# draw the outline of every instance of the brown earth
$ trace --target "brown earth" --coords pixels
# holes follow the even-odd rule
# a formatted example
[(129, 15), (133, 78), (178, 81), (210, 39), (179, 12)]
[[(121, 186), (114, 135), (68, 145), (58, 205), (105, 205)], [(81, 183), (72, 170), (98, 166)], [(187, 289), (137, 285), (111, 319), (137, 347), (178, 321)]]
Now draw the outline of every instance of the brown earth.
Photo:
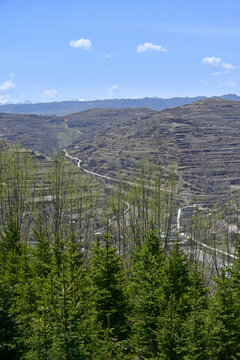
[(130, 121), (144, 118), (145, 113), (147, 117), (150, 113), (154, 113), (154, 111), (146, 108), (135, 108), (113, 109), (93, 109), (85, 111), (64, 116), (64, 118), (70, 128), (76, 128), (82, 132), (82, 137), (88, 137), (101, 131), (106, 130), (112, 127), (120, 124), (127, 123)]
[[(69, 152), (82, 159), (83, 167), (104, 174), (115, 176), (120, 172), (128, 177), (134, 170), (139, 161), (143, 158), (163, 166), (177, 164), (179, 174), (182, 180), (182, 186), (198, 193), (223, 194), (240, 184), (240, 102), (213, 98), (170, 109), (156, 111), (145, 109), (139, 109), (137, 114), (132, 113), (129, 120), (110, 128), (77, 141), (69, 147)], [(101, 117), (106, 118), (109, 109), (99, 115), (99, 125)], [(78, 121), (70, 118), (69, 124), (77, 126)], [(118, 116), (119, 109), (115, 110), (114, 116)], [(88, 117), (85, 111), (86, 128)], [(94, 116), (98, 116), (96, 110)]]
[[(4, 139), (12, 143), (18, 143), (29, 149), (38, 151), (46, 155), (52, 155), (57, 148), (71, 144), (73, 140), (77, 137), (75, 131), (66, 129), (64, 119), (61, 117), (41, 115), (17, 114), (0, 113), (0, 138)], [(72, 131), (75, 134), (71, 134)]]

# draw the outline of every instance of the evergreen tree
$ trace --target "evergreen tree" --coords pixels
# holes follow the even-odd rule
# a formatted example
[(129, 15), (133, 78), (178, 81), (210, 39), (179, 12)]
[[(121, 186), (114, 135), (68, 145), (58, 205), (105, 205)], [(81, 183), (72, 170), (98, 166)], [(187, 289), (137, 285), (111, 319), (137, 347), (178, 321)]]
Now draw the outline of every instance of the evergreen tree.
[(2, 269), (4, 270), (8, 283), (13, 287), (17, 282), (19, 270), (19, 266), (22, 253), (22, 245), (20, 237), (20, 232), (16, 222), (14, 218), (11, 216), (8, 222), (3, 228), (3, 230), (0, 234), (0, 258)]
[(15, 310), (16, 304), (17, 289), (20, 277), (21, 259), (23, 251), (23, 247), (20, 240), (20, 233), (15, 220), (11, 217), (7, 224), (3, 228), (2, 232), (0, 234), (0, 322), (0, 354), (2, 354), (8, 358), (14, 358), (18, 355), (19, 356), (22, 346), (18, 341), (20, 333), (17, 319), (17, 315)]
[(119, 256), (116, 254), (116, 250), (111, 246), (109, 237), (106, 235), (101, 245), (98, 239), (93, 249), (91, 263), (91, 272), (94, 316), (99, 328), (99, 337), (103, 339), (107, 333), (111, 340), (115, 342), (126, 339), (128, 330), (127, 331), (128, 304), (125, 287), (125, 281), (122, 263)]
[(239, 314), (238, 319), (239, 322), (240, 320), (240, 239), (238, 239), (236, 243), (236, 255), (232, 268), (230, 268), (230, 273), (232, 281), (233, 291), (234, 300), (236, 312), (237, 313)]
[(91, 354), (92, 330), (91, 317), (89, 313), (89, 288), (86, 275), (86, 270), (83, 264), (83, 255), (81, 243), (77, 240), (74, 232), (72, 231), (69, 239), (65, 243), (65, 247), (60, 274), (58, 263), (53, 270), (53, 301), (52, 314), (53, 342), (50, 353), (49, 358), (53, 360), (62, 359), (66, 360), (79, 359), (89, 359)]
[(236, 247), (236, 258), (231, 269), (222, 270), (220, 278), (216, 279), (217, 286), (215, 295), (212, 299), (210, 308), (209, 319), (209, 329), (210, 335), (209, 344), (212, 358), (214, 359), (221, 360), (240, 359), (240, 244), (238, 240)]
[(211, 358), (215, 360), (229, 360), (240, 359), (240, 338), (239, 315), (239, 309), (235, 309), (235, 301), (232, 280), (229, 276), (227, 270), (222, 270), (220, 279), (216, 279), (217, 287), (216, 292), (210, 304), (210, 308), (208, 321), (209, 337), (209, 345)]
[(161, 242), (155, 230), (152, 229), (148, 231), (147, 235), (136, 251), (133, 261), (133, 267), (130, 286), (133, 308), (132, 321), (134, 350), (140, 357), (149, 358), (157, 355), (158, 349), (156, 333), (157, 327), (157, 319), (160, 315), (162, 306), (163, 269), (165, 258), (163, 251)]
[(14, 360), (19, 358), (19, 348), (16, 343), (16, 339), (18, 335), (18, 330), (16, 321), (14, 317), (9, 312), (9, 308), (11, 304), (11, 290), (8, 284), (5, 283), (4, 275), (0, 274), (0, 359), (5, 359)]
[(189, 302), (191, 307), (191, 312), (185, 324), (185, 330), (187, 343), (186, 344), (187, 354), (184, 359), (187, 360), (205, 360), (209, 359), (209, 355), (207, 349), (207, 344), (208, 334), (206, 330), (206, 318), (208, 307), (208, 289), (204, 286), (203, 275), (202, 271), (198, 270), (196, 264), (190, 271), (190, 281), (191, 281)]
[(177, 244), (170, 253), (167, 259), (162, 276), (163, 278), (163, 295), (161, 312), (158, 318), (158, 328), (157, 332), (158, 346), (158, 354), (161, 359), (171, 360), (176, 359), (183, 359), (186, 354), (186, 347), (187, 339), (185, 329), (185, 325), (191, 312), (190, 299), (190, 284), (189, 265), (185, 256), (179, 249), (179, 245)]
[(47, 233), (43, 228), (41, 220), (38, 227), (39, 228), (33, 231), (34, 236), (33, 239), (34, 248), (30, 250), (31, 256), (32, 278), (30, 286), (35, 295), (34, 304), (31, 315), (31, 322), (28, 335), (26, 336), (27, 342), (27, 346), (25, 352), (25, 358), (31, 360), (36, 358), (42, 360), (48, 358), (51, 345), (53, 341), (52, 330), (52, 306), (53, 288), (52, 284), (53, 254), (51, 242), (47, 235)]

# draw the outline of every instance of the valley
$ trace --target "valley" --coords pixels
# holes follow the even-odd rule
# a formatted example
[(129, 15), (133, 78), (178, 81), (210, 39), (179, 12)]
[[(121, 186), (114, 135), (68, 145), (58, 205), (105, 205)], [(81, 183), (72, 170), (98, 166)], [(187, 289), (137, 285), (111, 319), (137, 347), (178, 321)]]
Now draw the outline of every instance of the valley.
[[(205, 299), (212, 298), (214, 302), (218, 295), (218, 285), (222, 275), (235, 282), (235, 270), (239, 263), (238, 237), (240, 216), (238, 191), (239, 177), (239, 164), (240, 102), (218, 99), (208, 99), (175, 108), (160, 111), (144, 108), (110, 109), (93, 109), (63, 116), (39, 115), (0, 114), (1, 151), (0, 192), (0, 258), (2, 266), (1, 276), (10, 289), (1, 296), (7, 305), (9, 297), (13, 303), (9, 311), (6, 306), (3, 313), (18, 320), (18, 328), (28, 332), (28, 337), (33, 339), (33, 345), (16, 346), (13, 338), (13, 350), (36, 354), (35, 328), (42, 334), (42, 312), (47, 314), (45, 321), (51, 344), (45, 346), (46, 353), (54, 353), (56, 337), (60, 343), (63, 332), (59, 334), (62, 310), (66, 311), (64, 318), (70, 325), (64, 333), (76, 335), (84, 324), (86, 330), (80, 335), (84, 350), (88, 346), (84, 336), (89, 332), (100, 339), (98, 331), (88, 326), (91, 317), (96, 325), (95, 294), (92, 290), (93, 281), (99, 282), (99, 273), (104, 292), (99, 293), (100, 302), (105, 296), (105, 268), (114, 289), (116, 281), (112, 276), (116, 273), (119, 280), (123, 270), (126, 275), (122, 280), (129, 300), (133, 305), (134, 299), (130, 286), (147, 286), (147, 293), (142, 297), (144, 305), (149, 292), (149, 285), (156, 295), (154, 302), (159, 301), (159, 289), (173, 277), (179, 282), (185, 273), (187, 287), (194, 294), (196, 283), (192, 280), (197, 274), (204, 289)], [(131, 329), (128, 337), (129, 345), (124, 352), (134, 360), (139, 344), (132, 348), (134, 334)], [(130, 310), (128, 316), (132, 323), (132, 329), (138, 323)], [(187, 307), (192, 300), (187, 291), (183, 296)], [(88, 351), (94, 355), (95, 343), (91, 340)], [(31, 320), (31, 325), (22, 320), (22, 314)], [(210, 319), (211, 307), (204, 308)], [(168, 312), (160, 311), (166, 317), (165, 324), (169, 317)], [(123, 330), (129, 327), (124, 317)], [(29, 150), (13, 145), (18, 142)], [(166, 295), (172, 286), (166, 285)], [(10, 331), (14, 335), (15, 327), (14, 323)], [(138, 280), (139, 269), (144, 271)], [(15, 311), (14, 306), (19, 306), (20, 312)], [(4, 322), (4, 329), (8, 327), (8, 322)], [(195, 310), (190, 310), (189, 319)], [(22, 339), (22, 330), (17, 337)], [(110, 342), (116, 343), (116, 336)], [(75, 343), (70, 349), (77, 349)], [(121, 351), (120, 358), (126, 358)], [(53, 323), (57, 328), (50, 329)], [(204, 330), (208, 326), (203, 322)]]

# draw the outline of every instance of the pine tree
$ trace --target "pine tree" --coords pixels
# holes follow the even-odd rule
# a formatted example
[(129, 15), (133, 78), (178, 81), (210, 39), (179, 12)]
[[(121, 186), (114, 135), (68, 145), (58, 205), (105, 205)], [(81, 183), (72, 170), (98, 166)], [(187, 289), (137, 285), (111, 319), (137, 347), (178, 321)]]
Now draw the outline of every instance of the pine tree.
[(18, 335), (18, 330), (16, 321), (14, 317), (9, 312), (9, 308), (11, 304), (11, 290), (9, 285), (5, 281), (4, 276), (0, 273), (0, 358), (2, 359), (17, 360), (19, 357), (19, 348), (15, 341)]
[(89, 288), (86, 275), (86, 270), (83, 264), (83, 255), (81, 243), (77, 241), (75, 233), (71, 231), (70, 237), (65, 243), (65, 247), (61, 265), (61, 270), (59, 273), (59, 264), (56, 264), (52, 272), (53, 277), (52, 282), (53, 289), (52, 300), (52, 318), (53, 342), (50, 353), (49, 358), (53, 360), (62, 359), (69, 360), (76, 359), (89, 359), (91, 352), (92, 335), (91, 333), (92, 329), (91, 318), (88, 307), (89, 305)]
[(232, 281), (233, 290), (234, 294), (233, 293), (234, 298), (235, 306), (236, 311), (239, 315), (238, 319), (240, 320), (240, 275), (240, 239), (238, 239), (236, 243), (236, 255), (235, 260), (233, 264), (232, 268), (230, 268), (230, 273)]
[(32, 308), (30, 329), (27, 338), (27, 348), (25, 351), (25, 355), (27, 359), (31, 360), (36, 358), (42, 360), (48, 358), (52, 342), (53, 342), (52, 329), (52, 304), (53, 288), (52, 283), (53, 255), (52, 246), (49, 238), (40, 221), (38, 228), (33, 230), (34, 235), (33, 240), (34, 247), (31, 252), (32, 279), (30, 285), (35, 294), (34, 308)]
[(189, 302), (191, 307), (191, 312), (185, 324), (185, 330), (187, 343), (186, 344), (187, 354), (184, 359), (187, 360), (205, 360), (209, 359), (209, 356), (207, 348), (207, 344), (208, 334), (206, 328), (206, 318), (208, 307), (208, 289), (204, 286), (203, 275), (202, 271), (198, 270), (196, 264), (190, 271), (190, 281), (191, 281)]
[(6, 358), (9, 356), (9, 358), (17, 356), (22, 346), (15, 340), (19, 338), (19, 330), (15, 308), (17, 289), (20, 276), (21, 257), (23, 252), (23, 247), (20, 240), (20, 233), (16, 223), (12, 217), (3, 228), (2, 232), (0, 234), (0, 309), (0, 317), (1, 321), (0, 332), (0, 353), (5, 354)]
[(240, 357), (235, 357), (239, 350), (240, 338), (239, 326), (237, 322), (232, 284), (232, 281), (227, 274), (226, 270), (222, 270), (221, 278), (216, 279), (217, 287), (215, 294), (211, 301), (208, 321), (209, 335), (209, 346), (212, 359), (221, 360), (230, 360), (237, 359)]
[(127, 333), (128, 302), (127, 300), (125, 288), (125, 280), (123, 270), (123, 266), (119, 256), (116, 254), (116, 250), (111, 246), (109, 237), (106, 235), (101, 245), (99, 239), (92, 250), (91, 269), (91, 274), (92, 286), (93, 300), (94, 316), (99, 327), (99, 337), (103, 339), (106, 333), (110, 334), (110, 338), (116, 342), (127, 338)]
[(158, 327), (157, 331), (158, 347), (158, 353), (161, 359), (171, 360), (176, 359), (183, 359), (186, 354), (186, 347), (187, 339), (185, 330), (185, 325), (191, 311), (190, 300), (190, 286), (189, 265), (185, 255), (179, 250), (179, 246), (177, 243), (167, 258), (163, 273), (163, 295), (161, 312), (158, 318)]
[(5, 275), (8, 279), (9, 284), (13, 287), (16, 283), (18, 278), (19, 269), (19, 265), (21, 257), (22, 251), (22, 245), (20, 237), (20, 232), (15, 220), (12, 216), (8, 222), (3, 228), (3, 230), (0, 234), (0, 257), (1, 265), (5, 272)]
[(134, 350), (140, 357), (149, 358), (157, 355), (158, 349), (156, 333), (157, 329), (157, 318), (160, 316), (162, 299), (163, 277), (162, 277), (165, 258), (163, 251), (161, 242), (155, 230), (152, 229), (148, 231), (147, 235), (136, 251), (133, 261), (133, 267), (130, 286), (133, 308), (132, 321)]
[(237, 244), (237, 256), (232, 268), (222, 270), (220, 278), (216, 279), (216, 283), (217, 285), (215, 294), (211, 301), (208, 321), (209, 323), (209, 335), (210, 333), (209, 344), (212, 358), (219, 360), (230, 360), (240, 359), (240, 302), (239, 298), (240, 294), (240, 262), (239, 258), (240, 252), (239, 241)]

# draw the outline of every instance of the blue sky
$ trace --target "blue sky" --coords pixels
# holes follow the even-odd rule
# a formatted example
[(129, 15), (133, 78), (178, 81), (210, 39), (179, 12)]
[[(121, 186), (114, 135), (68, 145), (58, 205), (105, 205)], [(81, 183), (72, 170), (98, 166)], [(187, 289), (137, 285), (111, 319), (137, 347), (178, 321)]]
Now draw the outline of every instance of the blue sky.
[(80, 0), (43, 0), (39, 1), (27, 0), (0, 0), (0, 102), (15, 102), (28, 100), (35, 102), (68, 100), (78, 98), (86, 100), (112, 98), (125, 98), (191, 96), (204, 95), (209, 96), (230, 93), (240, 94), (240, 0), (164, 0), (132, 1)]

